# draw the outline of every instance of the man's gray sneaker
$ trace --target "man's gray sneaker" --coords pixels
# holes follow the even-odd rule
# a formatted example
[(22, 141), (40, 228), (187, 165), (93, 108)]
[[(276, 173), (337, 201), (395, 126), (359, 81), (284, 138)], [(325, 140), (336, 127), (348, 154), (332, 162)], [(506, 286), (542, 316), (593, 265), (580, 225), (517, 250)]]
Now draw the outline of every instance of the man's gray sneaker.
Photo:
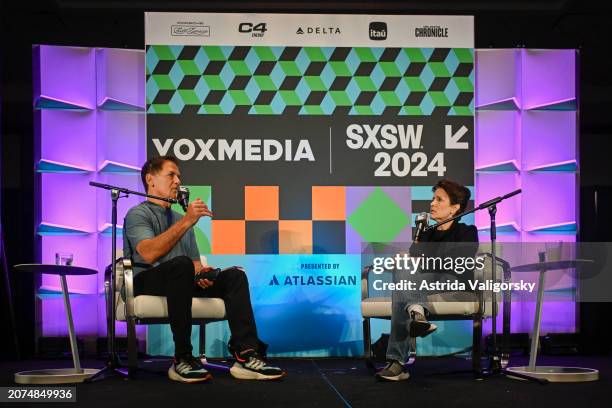
[(410, 376), (408, 372), (405, 368), (400, 362), (396, 360), (391, 360), (387, 365), (387, 366), (380, 371), (376, 373), (375, 377), (380, 380), (385, 381), (398, 381), (407, 380)]
[(171, 366), (168, 371), (168, 377), (172, 380), (185, 383), (189, 383), (202, 382), (210, 380), (212, 376), (204, 367), (200, 360), (191, 356), (188, 356), (179, 358), (175, 357)]
[(268, 366), (264, 359), (253, 349), (248, 349), (238, 353), (233, 353), (236, 361), (230, 369), (230, 373), (234, 378), (250, 380), (274, 380), (279, 379), (285, 376), (287, 373), (278, 367)]

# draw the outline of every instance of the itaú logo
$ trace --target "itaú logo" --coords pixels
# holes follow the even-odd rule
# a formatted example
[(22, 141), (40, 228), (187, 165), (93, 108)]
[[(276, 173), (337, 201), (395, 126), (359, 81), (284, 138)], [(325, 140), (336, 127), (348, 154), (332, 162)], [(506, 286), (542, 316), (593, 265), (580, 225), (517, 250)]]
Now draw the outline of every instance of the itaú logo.
[(357, 276), (341, 275), (310, 275), (306, 276), (302, 275), (287, 275), (278, 277), (274, 274), (268, 285), (271, 286), (355, 286), (357, 283)]
[(369, 38), (374, 41), (387, 40), (387, 24), (384, 22), (370, 22), (369, 27)]

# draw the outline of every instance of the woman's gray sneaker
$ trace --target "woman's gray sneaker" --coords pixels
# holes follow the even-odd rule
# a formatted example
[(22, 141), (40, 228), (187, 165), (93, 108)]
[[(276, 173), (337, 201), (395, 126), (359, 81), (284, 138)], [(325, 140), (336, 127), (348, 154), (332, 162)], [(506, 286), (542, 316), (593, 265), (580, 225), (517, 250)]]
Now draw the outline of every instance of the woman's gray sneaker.
[(387, 366), (380, 371), (376, 373), (375, 377), (380, 380), (385, 381), (398, 381), (407, 380), (410, 376), (408, 372), (405, 368), (400, 362), (396, 360), (391, 360), (387, 365)]

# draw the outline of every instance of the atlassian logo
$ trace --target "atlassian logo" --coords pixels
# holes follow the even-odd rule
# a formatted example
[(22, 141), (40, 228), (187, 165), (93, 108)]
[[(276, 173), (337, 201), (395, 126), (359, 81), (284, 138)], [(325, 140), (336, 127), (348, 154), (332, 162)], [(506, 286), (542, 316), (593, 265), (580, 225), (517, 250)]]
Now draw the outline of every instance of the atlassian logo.
[(269, 286), (349, 286), (357, 284), (357, 276), (341, 275), (337, 276), (323, 275), (308, 276), (298, 275), (288, 275), (279, 279), (275, 274), (269, 282)]

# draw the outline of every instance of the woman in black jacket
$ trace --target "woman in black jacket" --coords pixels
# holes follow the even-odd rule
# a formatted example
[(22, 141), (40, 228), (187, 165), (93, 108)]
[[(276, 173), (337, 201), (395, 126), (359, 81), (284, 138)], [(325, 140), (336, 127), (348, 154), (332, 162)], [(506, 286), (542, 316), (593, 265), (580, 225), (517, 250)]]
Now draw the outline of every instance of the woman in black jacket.
[[(390, 336), (386, 355), (388, 363), (385, 368), (378, 372), (376, 376), (379, 380), (398, 381), (408, 379), (409, 375), (404, 364), (408, 357), (410, 349), (410, 337), (424, 337), (436, 330), (436, 326), (426, 320), (426, 310), (427, 294), (432, 292), (417, 291), (410, 291), (394, 292)], [(410, 256), (415, 257), (423, 256), (428, 258), (435, 257), (445, 258), (472, 257), (476, 254), (478, 246), (478, 239), (476, 226), (468, 225), (455, 220), (423, 233), (418, 241), (414, 241), (410, 248)], [(464, 212), (471, 196), (469, 189), (449, 179), (442, 179), (432, 189), (434, 194), (430, 206), (430, 216), (436, 222), (441, 222)], [(440, 281), (448, 279), (457, 279), (458, 275), (453, 272), (429, 269), (410, 276), (429, 281), (433, 279)], [(463, 278), (469, 278), (470, 271), (461, 274)]]

